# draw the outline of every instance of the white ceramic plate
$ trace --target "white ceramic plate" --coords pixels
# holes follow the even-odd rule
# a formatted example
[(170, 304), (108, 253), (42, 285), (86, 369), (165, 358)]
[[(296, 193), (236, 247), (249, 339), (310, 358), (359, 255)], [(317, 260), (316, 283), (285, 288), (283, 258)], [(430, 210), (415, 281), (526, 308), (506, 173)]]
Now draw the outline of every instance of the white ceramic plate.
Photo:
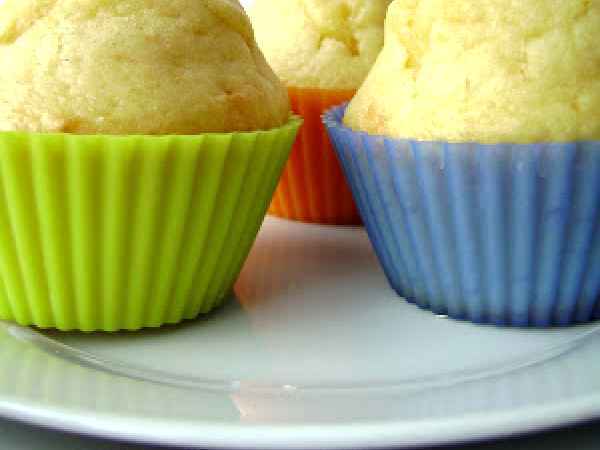
[(389, 289), (362, 229), (312, 226), (268, 218), (229, 304), (209, 317), (157, 331), (111, 335), (42, 333), (8, 324), (0, 324), (0, 414), (48, 426), (109, 437), (156, 443), (219, 448), (356, 448), (419, 445), (473, 440), (540, 429), (600, 415), (600, 326), (596, 325), (550, 330), (506, 329), (473, 325), (434, 316), (402, 301)]

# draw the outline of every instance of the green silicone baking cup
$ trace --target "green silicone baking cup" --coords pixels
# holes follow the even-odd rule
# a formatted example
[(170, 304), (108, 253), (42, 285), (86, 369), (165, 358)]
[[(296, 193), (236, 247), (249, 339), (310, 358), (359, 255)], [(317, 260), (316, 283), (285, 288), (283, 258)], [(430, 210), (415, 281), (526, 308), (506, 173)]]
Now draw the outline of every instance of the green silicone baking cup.
[(0, 132), (0, 318), (27, 325), (64, 330), (97, 331), (133, 330), (176, 323), (211, 311), (227, 298), (255, 239), (301, 123), (295, 116), (285, 126), (267, 131), (189, 136), (127, 136), (46, 134)]

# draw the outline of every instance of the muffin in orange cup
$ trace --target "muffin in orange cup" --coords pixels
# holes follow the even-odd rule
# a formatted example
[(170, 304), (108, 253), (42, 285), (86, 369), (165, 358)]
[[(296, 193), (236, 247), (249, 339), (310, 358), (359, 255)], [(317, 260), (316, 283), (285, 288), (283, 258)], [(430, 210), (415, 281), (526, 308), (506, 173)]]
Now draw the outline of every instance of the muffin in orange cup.
[(269, 210), (271, 214), (289, 219), (314, 223), (345, 225), (361, 224), (361, 219), (337, 158), (321, 120), (322, 114), (331, 107), (351, 99), (371, 68), (383, 44), (383, 27), (387, 7), (392, 1), (376, 0), (314, 2), (307, 0), (292, 0), (284, 2), (273, 2), (269, 0), (257, 0), (250, 12), (257, 40), (272, 67), (287, 86), (293, 111), (303, 117), (304, 123)]

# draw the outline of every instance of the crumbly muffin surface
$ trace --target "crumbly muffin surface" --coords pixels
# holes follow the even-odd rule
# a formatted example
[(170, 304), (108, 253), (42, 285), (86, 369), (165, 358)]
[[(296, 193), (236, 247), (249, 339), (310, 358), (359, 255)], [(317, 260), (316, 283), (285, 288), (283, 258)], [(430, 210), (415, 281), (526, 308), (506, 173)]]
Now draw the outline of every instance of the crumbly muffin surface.
[(185, 134), (258, 130), (280, 126), (289, 119), (289, 103), (285, 89), (266, 62), (255, 41), (250, 21), (237, 0), (0, 0), (0, 131), (65, 132), (87, 134)]
[(277, 73), (288, 86), (303, 88), (313, 88), (351, 90), (357, 89), (363, 81), (381, 49), (383, 42), (383, 26), (386, 10), (392, 0), (256, 0), (250, 14), (255, 30), (257, 39), (269, 62)]
[(385, 46), (367, 79), (348, 109), (345, 119), (346, 124), (355, 129), (395, 137), (425, 140), (529, 143), (550, 141), (599, 140), (600, 134), (600, 0), (533, 0), (521, 1), (487, 0), (395, 0), (390, 8), (386, 22)]

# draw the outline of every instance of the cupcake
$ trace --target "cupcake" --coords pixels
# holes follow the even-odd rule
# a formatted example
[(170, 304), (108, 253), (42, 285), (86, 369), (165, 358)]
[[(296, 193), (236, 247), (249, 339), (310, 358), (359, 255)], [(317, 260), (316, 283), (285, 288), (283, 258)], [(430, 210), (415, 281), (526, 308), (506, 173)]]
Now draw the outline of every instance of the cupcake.
[(257, 47), (249, 20), (236, 0), (176, 1), (159, 0), (140, 8), (139, 1), (6, 0), (0, 4), (0, 240), (0, 318), (27, 325), (65, 330), (133, 330), (186, 320), (213, 309), (226, 299), (260, 227), (299, 126), (299, 120), (289, 115), (288, 95)]
[(257, 40), (269, 62), (288, 88), (293, 111), (304, 118), (304, 124), (276, 192), (269, 211), (276, 216), (307, 222), (330, 224), (360, 224), (361, 220), (350, 191), (321, 120), (322, 113), (331, 106), (350, 100), (366, 76), (383, 45), (383, 26), (386, 10), (392, 0), (332, 0), (328, 1), (298, 0), (277, 1), (257, 0), (251, 10), (251, 18), (255, 29)]
[(393, 288), (403, 297), (435, 312), (477, 322), (523, 326), (566, 325), (600, 318), (600, 47), (600, 3), (580, 0), (557, 2), (546, 0), (507, 3), (503, 1), (394, 0), (389, 10), (386, 25), (385, 45), (370, 74), (350, 105), (333, 109), (324, 117), (381, 263)]

